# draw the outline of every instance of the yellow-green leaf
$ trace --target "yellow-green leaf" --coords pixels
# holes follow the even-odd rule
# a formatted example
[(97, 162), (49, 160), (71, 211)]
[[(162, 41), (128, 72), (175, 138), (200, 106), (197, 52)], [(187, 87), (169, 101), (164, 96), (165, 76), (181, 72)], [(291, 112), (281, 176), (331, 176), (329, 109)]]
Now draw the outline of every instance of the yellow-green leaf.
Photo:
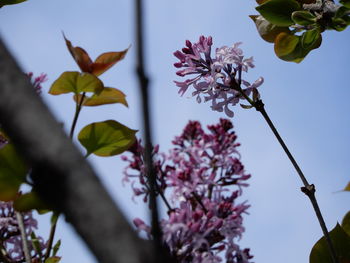
[(50, 94), (54, 95), (58, 95), (72, 92), (76, 94), (83, 92), (89, 92), (98, 93), (102, 91), (104, 87), (102, 81), (92, 74), (88, 73), (72, 72), (64, 72), (52, 85), (49, 91)]
[(15, 148), (12, 144), (8, 144), (0, 150), (0, 200), (5, 201), (9, 201), (14, 199), (17, 197), (17, 193), (20, 186), (25, 180), (26, 175), (28, 171), (28, 167), (25, 162), (22, 158), (18, 153)]
[[(339, 262), (344, 263), (350, 263), (350, 237), (338, 223), (335, 228), (329, 233), (339, 260)], [(333, 262), (328, 248), (327, 243), (323, 236), (314, 246), (310, 254), (310, 263), (328, 263)]]
[(292, 53), (298, 44), (299, 42), (299, 37), (294, 35), (285, 33), (283, 32), (278, 35), (275, 40), (275, 47), (274, 45), (275, 52), (277, 56), (282, 57)]
[(108, 52), (104, 53), (97, 57), (93, 64), (91, 66), (92, 69), (91, 73), (97, 76), (98, 76), (105, 72), (106, 71), (115, 64), (123, 59), (128, 51), (130, 47), (120, 52)]
[(350, 210), (344, 217), (342, 221), (342, 227), (346, 233), (350, 236)]
[(45, 260), (45, 263), (56, 263), (60, 262), (61, 258), (62, 257), (53, 256), (55, 257), (50, 257)]
[(133, 130), (113, 120), (108, 120), (106, 121), (93, 123), (88, 125), (81, 130), (78, 136), (80, 143), (85, 147), (87, 151), (87, 155), (92, 153), (99, 156), (111, 156), (119, 154), (126, 150), (134, 143), (136, 130)]
[[(100, 93), (96, 94), (94, 94), (90, 97), (85, 96), (83, 104), (85, 106), (96, 106), (103, 105), (107, 104), (120, 103), (128, 107), (128, 105), (126, 99), (125, 100), (126, 95), (121, 91), (115, 88), (105, 87)], [(76, 101), (80, 101), (82, 97), (81, 93), (78, 95), (74, 95), (74, 100)]]
[(39, 211), (44, 210), (50, 210), (50, 209), (49, 205), (44, 202), (36, 193), (32, 191), (32, 192), (24, 194), (18, 197), (14, 202), (14, 207), (17, 211), (26, 212), (35, 209)]

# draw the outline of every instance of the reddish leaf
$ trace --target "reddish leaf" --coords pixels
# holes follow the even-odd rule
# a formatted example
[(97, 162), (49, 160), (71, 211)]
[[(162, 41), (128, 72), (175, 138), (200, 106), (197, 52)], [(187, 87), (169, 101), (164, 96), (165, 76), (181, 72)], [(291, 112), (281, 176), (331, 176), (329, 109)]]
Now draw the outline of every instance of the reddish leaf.
[(86, 72), (91, 73), (91, 67), (92, 61), (88, 54), (83, 48), (79, 47), (74, 47), (71, 42), (66, 38), (64, 34), (63, 34), (67, 47), (71, 54), (73, 58), (76, 62), (82, 71), (82, 72)]
[(92, 72), (91, 73), (97, 76), (101, 75), (103, 73), (115, 64), (124, 58), (130, 47), (120, 52), (108, 52), (104, 53), (97, 57), (94, 63), (92, 63), (91, 68)]

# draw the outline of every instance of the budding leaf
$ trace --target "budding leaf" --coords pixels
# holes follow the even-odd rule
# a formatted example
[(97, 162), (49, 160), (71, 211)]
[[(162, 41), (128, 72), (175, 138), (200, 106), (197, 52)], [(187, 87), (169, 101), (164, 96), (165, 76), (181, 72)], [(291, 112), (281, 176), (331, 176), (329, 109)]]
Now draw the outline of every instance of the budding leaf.
[[(121, 91), (117, 89), (108, 87), (104, 87), (104, 88), (100, 93), (96, 94), (94, 94), (90, 97), (85, 97), (82, 105), (87, 106), (96, 106), (103, 105), (107, 104), (120, 103), (128, 107), (128, 105), (126, 99), (125, 100), (126, 95)], [(74, 100), (79, 102), (80, 101), (81, 101), (82, 96), (83, 95), (79, 94), (78, 95), (74, 95)]]
[(244, 109), (251, 109), (253, 106), (252, 105), (248, 105), (240, 104), (240, 106)]
[(82, 145), (87, 149), (87, 155), (92, 153), (98, 156), (111, 156), (119, 154), (123, 152), (129, 148), (133, 144), (135, 140), (135, 134), (138, 130), (133, 130), (113, 120), (108, 120), (106, 121), (93, 123), (88, 125), (81, 130), (78, 136), (78, 139)]
[(301, 42), (302, 48), (304, 48), (306, 50), (313, 49), (319, 47), (321, 43), (321, 34), (318, 29), (312, 29), (314, 30), (309, 30), (303, 33), (301, 38)]
[(89, 92), (98, 93), (102, 91), (104, 86), (101, 80), (100, 80), (95, 76), (91, 74), (87, 73), (73, 72), (64, 72), (52, 85), (49, 91), (50, 94), (54, 95), (58, 95), (72, 92), (78, 94), (84, 92)]
[[(329, 233), (334, 246), (334, 248), (338, 257), (339, 262), (345, 263), (350, 262), (350, 237), (338, 223), (335, 228)], [(313, 246), (310, 255), (310, 263), (326, 263), (333, 262), (331, 257), (327, 243), (324, 236)]]
[(294, 24), (294, 22), (291, 17), (292, 13), (300, 9), (300, 5), (297, 1), (293, 0), (271, 0), (266, 2), (265, 2), (257, 7), (256, 8), (257, 11), (266, 19), (273, 24), (277, 25), (278, 26), (289, 26), (293, 24)]
[(278, 34), (282, 32), (286, 32), (286, 33), (290, 32), (289, 28), (287, 27), (280, 27), (273, 24), (266, 20), (263, 16), (259, 15), (251, 15), (250, 17), (254, 22), (256, 26), (258, 32), (263, 39), (268, 42), (273, 43)]
[(301, 25), (305, 25), (303, 26), (314, 24), (316, 21), (316, 17), (308, 11), (296, 11), (292, 13), (292, 18), (295, 23)]
[(5, 201), (9, 201), (14, 199), (17, 197), (17, 193), (21, 184), (25, 182), (26, 175), (29, 169), (25, 162), (22, 158), (18, 153), (15, 148), (12, 144), (6, 144), (0, 151), (0, 200)]

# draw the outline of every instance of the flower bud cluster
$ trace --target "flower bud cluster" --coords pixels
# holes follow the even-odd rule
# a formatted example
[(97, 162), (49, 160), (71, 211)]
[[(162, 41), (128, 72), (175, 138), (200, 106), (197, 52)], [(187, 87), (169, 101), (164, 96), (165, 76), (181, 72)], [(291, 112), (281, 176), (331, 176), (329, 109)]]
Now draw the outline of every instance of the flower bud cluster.
[[(242, 189), (248, 185), (246, 181), (251, 177), (245, 172), (237, 149), (238, 145), (232, 123), (226, 119), (221, 119), (218, 124), (208, 126), (208, 132), (204, 131), (200, 123), (196, 121), (190, 121), (180, 136), (176, 137), (173, 142), (174, 148), (170, 150), (168, 154), (159, 153), (159, 147), (153, 148), (153, 157), (157, 178), (157, 194), (166, 203), (168, 210), (168, 218), (162, 219), (160, 223), (162, 229), (164, 243), (174, 257), (179, 262), (212, 263), (225, 261), (231, 263), (249, 263), (252, 257), (249, 253), (249, 249), (242, 249), (236, 244), (244, 232), (243, 217), (249, 206), (244, 202), (238, 202), (238, 198), (242, 195)], [(149, 187), (143, 160), (143, 148), (140, 141), (130, 149), (131, 157), (123, 157), (129, 164), (125, 171), (124, 181), (131, 182), (135, 196), (143, 196), (145, 202), (149, 193)], [(138, 217), (133, 221), (138, 230), (142, 231), (151, 236), (150, 227)]]

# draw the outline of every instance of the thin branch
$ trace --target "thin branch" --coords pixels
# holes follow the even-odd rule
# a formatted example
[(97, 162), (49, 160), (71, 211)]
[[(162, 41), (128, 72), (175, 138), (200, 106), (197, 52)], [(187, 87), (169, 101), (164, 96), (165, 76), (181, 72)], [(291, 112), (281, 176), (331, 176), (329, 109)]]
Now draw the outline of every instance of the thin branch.
[[(54, 222), (53, 221), (51, 225), (49, 237), (45, 254), (44, 259), (45, 260), (50, 257), (50, 255), (53, 244), (56, 228), (59, 216), (59, 215), (56, 216), (56, 218), (54, 214), (51, 216), (55, 217)], [(58, 212), (53, 212), (56, 213)]]
[(26, 263), (31, 263), (31, 258), (28, 243), (27, 237), (24, 224), (23, 217), (21, 213), (16, 211), (16, 216), (18, 224), (19, 229), (20, 231), (22, 243), (22, 246)]
[(332, 258), (333, 263), (339, 263), (333, 243), (331, 239), (324, 220), (317, 201), (315, 194), (316, 189), (313, 184), (309, 184), (304, 174), (296, 161), (281, 137), (273, 123), (269, 117), (264, 107), (264, 104), (261, 99), (254, 101), (242, 90), (241, 85), (241, 76), (242, 70), (240, 67), (239, 71), (238, 84), (233, 79), (232, 88), (239, 92), (255, 109), (261, 113), (270, 128), (285, 152), (300, 178), (304, 185), (304, 187), (301, 187), (301, 191), (307, 195), (312, 205), (318, 219), (321, 228), (326, 240), (328, 247), (330, 253)]
[(156, 173), (153, 165), (152, 156), (152, 140), (150, 120), (149, 105), (149, 95), (148, 91), (149, 87), (149, 80), (145, 73), (144, 64), (144, 56), (143, 47), (144, 43), (143, 30), (143, 19), (142, 0), (136, 0), (135, 4), (136, 10), (135, 14), (136, 20), (136, 32), (137, 54), (137, 64), (136, 69), (139, 81), (139, 86), (142, 97), (142, 106), (143, 124), (144, 130), (145, 152), (145, 157), (146, 171), (149, 183), (150, 191), (151, 224), (152, 228), (152, 234), (157, 246), (160, 246), (162, 233), (159, 224), (159, 215), (156, 196), (155, 192), (156, 190)]
[(313, 184), (310, 185), (307, 180), (301, 169), (281, 137), (278, 132), (265, 110), (264, 105), (260, 99), (255, 104), (256, 110), (260, 112), (268, 124), (277, 139), (293, 165), (304, 185), (301, 189), (302, 192), (306, 194), (309, 198), (317, 217), (328, 246), (332, 259), (333, 263), (339, 263), (339, 261), (335, 251), (333, 243), (331, 239), (324, 220), (315, 196), (315, 192), (316, 190)]

